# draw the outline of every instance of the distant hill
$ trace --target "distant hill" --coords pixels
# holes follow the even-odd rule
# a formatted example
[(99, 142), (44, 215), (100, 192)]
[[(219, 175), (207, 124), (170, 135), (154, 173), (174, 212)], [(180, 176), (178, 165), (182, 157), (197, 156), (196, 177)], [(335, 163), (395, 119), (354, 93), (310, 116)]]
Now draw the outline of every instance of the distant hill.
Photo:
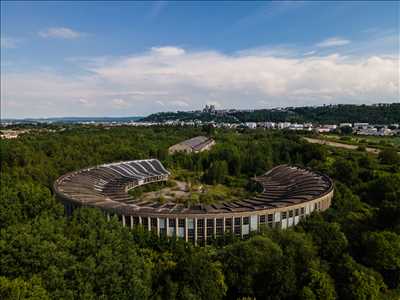
[(277, 122), (282, 122), (286, 121), (293, 122), (306, 122), (321, 123), (325, 124), (334, 123), (334, 124), (348, 122), (352, 123), (357, 122), (367, 122), (373, 124), (385, 124), (400, 123), (400, 103), (394, 103), (390, 104), (360, 105), (352, 105), (348, 104), (342, 105), (332, 105), (316, 107), (290, 107), (283, 109), (263, 109), (251, 111), (242, 111), (236, 110), (222, 111), (218, 111), (214, 113), (196, 112), (170, 112), (153, 114), (140, 120), (142, 121), (153, 122), (164, 122), (170, 120), (176, 120), (187, 121), (191, 120), (212, 121), (241, 122), (264, 122), (268, 121)]
[(133, 116), (131, 117), (66, 117), (44, 118), (36, 118), (14, 119), (2, 119), (1, 122), (4, 123), (10, 122), (17, 123), (15, 122), (22, 123), (78, 123), (91, 122), (100, 123), (104, 122), (111, 123), (109, 122), (123, 123), (130, 122), (130, 121), (134, 122), (139, 120), (144, 117), (138, 116)]

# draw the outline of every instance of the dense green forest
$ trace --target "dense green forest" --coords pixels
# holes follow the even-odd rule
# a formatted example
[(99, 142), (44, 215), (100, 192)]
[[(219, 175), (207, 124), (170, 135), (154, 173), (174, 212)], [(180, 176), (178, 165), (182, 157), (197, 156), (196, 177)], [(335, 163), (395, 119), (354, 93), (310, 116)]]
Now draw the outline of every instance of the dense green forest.
[[(1, 140), (0, 249), (0, 299), (268, 299), (400, 299), (400, 170), (398, 154), (374, 156), (363, 151), (351, 151), (307, 143), (294, 132), (254, 130), (249, 131), (217, 130), (209, 132), (218, 143), (211, 151), (189, 155), (178, 154), (171, 156), (167, 153), (168, 146), (189, 137), (205, 133), (202, 128), (166, 127), (141, 128), (117, 127), (108, 129), (85, 126), (69, 126), (65, 131), (32, 133), (13, 140)], [(197, 247), (180, 240), (160, 239), (139, 227), (132, 230), (123, 227), (115, 217), (109, 223), (98, 209), (76, 209), (72, 217), (65, 218), (62, 207), (52, 193), (52, 184), (57, 177), (69, 171), (106, 162), (146, 158), (157, 157), (172, 171), (186, 170), (188, 174), (201, 172), (209, 182), (240, 187), (246, 178), (262, 173), (276, 165), (286, 163), (309, 167), (328, 174), (335, 180), (335, 194), (332, 207), (323, 213), (315, 213), (293, 229), (283, 230), (267, 228), (244, 241), (228, 236), (205, 247)]]
[(160, 122), (168, 120), (174, 120), (178, 119), (182, 121), (195, 119), (203, 121), (238, 122), (264, 122), (268, 121), (279, 122), (287, 121), (294, 122), (309, 122), (327, 124), (335, 124), (347, 122), (365, 122), (373, 124), (391, 124), (400, 122), (400, 103), (393, 103), (382, 105), (332, 105), (316, 107), (301, 107), (287, 108), (283, 110), (271, 109), (263, 109), (251, 111), (238, 111), (228, 112), (223, 115), (219, 114), (214, 114), (195, 112), (160, 113), (150, 115), (142, 120), (147, 121)]

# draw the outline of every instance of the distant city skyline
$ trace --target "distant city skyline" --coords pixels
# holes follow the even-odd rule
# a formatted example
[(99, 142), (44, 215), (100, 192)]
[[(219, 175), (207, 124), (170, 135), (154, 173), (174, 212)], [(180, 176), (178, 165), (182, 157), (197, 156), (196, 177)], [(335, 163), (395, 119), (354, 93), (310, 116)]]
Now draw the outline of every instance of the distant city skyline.
[(399, 39), (399, 2), (300, 2), (295, 1), (269, 2), (169, 2), (165, 1), (147, 2), (12, 2), (2, 1), (1, 6), (1, 118), (13, 118), (123, 116), (143, 116), (162, 111), (198, 110), (207, 105), (214, 105), (218, 109), (256, 109), (293, 106), (335, 104), (341, 103), (368, 104), (399, 101)]

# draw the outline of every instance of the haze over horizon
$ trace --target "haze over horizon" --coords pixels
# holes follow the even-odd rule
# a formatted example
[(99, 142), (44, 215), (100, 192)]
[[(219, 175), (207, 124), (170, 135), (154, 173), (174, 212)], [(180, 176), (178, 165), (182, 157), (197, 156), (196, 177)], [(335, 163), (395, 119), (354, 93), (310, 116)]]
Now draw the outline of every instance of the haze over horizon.
[(207, 104), (213, 104), (218, 108), (256, 109), (277, 107), (347, 103), (356, 104), (369, 104), (381, 102), (398, 102), (400, 98), (399, 61), (399, 2), (216, 2), (203, 4), (199, 2), (158, 2), (79, 2), (1, 2), (1, 118), (131, 116), (142, 116), (161, 111), (188, 110), (200, 109)]

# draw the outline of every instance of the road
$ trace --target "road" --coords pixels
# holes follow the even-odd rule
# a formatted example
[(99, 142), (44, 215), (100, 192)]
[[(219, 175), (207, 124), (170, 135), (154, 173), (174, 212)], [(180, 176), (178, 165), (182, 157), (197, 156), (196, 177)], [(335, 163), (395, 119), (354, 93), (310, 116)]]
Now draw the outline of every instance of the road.
[[(304, 139), (311, 143), (315, 143), (319, 144), (326, 145), (334, 147), (347, 149), (352, 150), (357, 150), (358, 146), (329, 141), (321, 139), (319, 139), (304, 137)], [(380, 150), (376, 148), (366, 147), (366, 151), (370, 153), (377, 154), (381, 151)]]

